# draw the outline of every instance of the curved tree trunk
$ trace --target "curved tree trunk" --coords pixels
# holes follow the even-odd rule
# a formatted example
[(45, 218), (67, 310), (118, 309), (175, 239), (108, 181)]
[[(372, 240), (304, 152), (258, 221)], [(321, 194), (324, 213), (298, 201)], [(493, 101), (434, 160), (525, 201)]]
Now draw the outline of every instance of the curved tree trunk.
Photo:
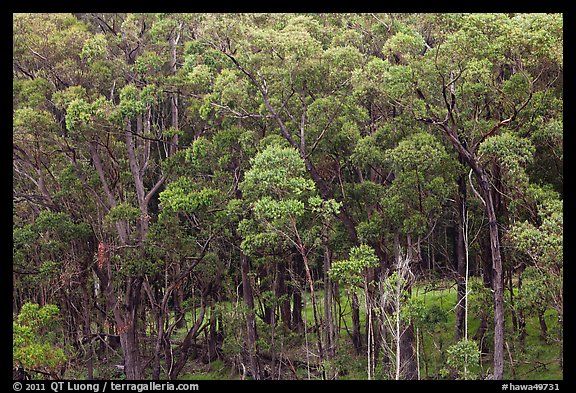
[(500, 381), (503, 377), (504, 361), (504, 318), (503, 295), (503, 287), (502, 260), (500, 250), (500, 242), (495, 201), (494, 191), (488, 179), (488, 175), (476, 157), (459, 138), (458, 134), (445, 121), (434, 123), (441, 127), (446, 135), (461, 157), (473, 171), (479, 183), (482, 201), (488, 219), (491, 255), (492, 257), (492, 274), (494, 313), (494, 373), (493, 378)]

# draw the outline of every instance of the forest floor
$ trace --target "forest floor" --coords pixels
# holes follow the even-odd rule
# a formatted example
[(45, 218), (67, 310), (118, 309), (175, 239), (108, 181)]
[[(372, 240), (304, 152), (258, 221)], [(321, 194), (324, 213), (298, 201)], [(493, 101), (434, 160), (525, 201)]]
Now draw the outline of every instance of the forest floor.
[[(523, 350), (512, 326), (512, 316), (508, 307), (506, 318), (506, 351), (504, 379), (517, 380), (563, 380), (563, 373), (559, 360), (561, 356), (561, 343), (542, 337), (538, 318), (531, 314), (526, 319), (526, 336)], [(433, 329), (426, 329), (420, 333), (419, 351), (420, 379), (441, 379), (441, 369), (445, 367), (445, 351), (454, 341), (456, 290), (453, 281), (440, 281), (435, 280), (428, 283), (420, 283), (413, 288), (412, 297), (422, 301), (427, 308), (436, 307), (444, 311), (446, 319), (437, 324)], [(341, 325), (338, 351), (334, 361), (337, 366), (346, 370), (345, 375), (339, 375), (338, 379), (367, 379), (366, 371), (367, 363), (366, 354), (356, 355), (353, 350), (350, 337), (346, 330), (351, 328), (350, 305), (344, 302), (342, 308), (343, 319)], [(207, 364), (190, 361), (187, 369), (182, 372), (181, 379), (201, 380), (210, 379), (242, 379), (238, 370), (220, 360)], [(480, 300), (470, 297), (468, 324), (469, 338), (473, 340), (480, 324), (480, 319), (473, 310), (487, 309), (476, 303)], [(472, 371), (481, 376), (489, 374), (491, 361), (490, 354), (483, 354), (479, 367)], [(311, 327), (314, 322), (309, 293), (305, 300), (304, 318)], [(556, 315), (551, 309), (544, 315), (549, 332), (553, 332), (557, 327)], [(283, 348), (283, 352), (297, 358), (304, 359), (302, 348), (292, 348), (288, 346)], [(363, 292), (358, 290), (361, 313), (360, 312), (361, 332), (365, 334), (365, 314), (363, 310)], [(309, 373), (305, 366), (295, 367), (299, 379), (307, 379)], [(316, 341), (315, 334), (309, 333), (308, 341), (313, 348)], [(492, 336), (488, 334), (484, 338), (487, 342), (487, 348), (491, 346)], [(381, 380), (383, 371), (377, 368), (375, 378)], [(318, 299), (322, 299), (322, 290), (316, 293)], [(324, 315), (320, 306), (319, 315)], [(293, 378), (286, 372), (286, 377)], [(487, 322), (491, 323), (491, 315)]]
[[(442, 379), (441, 371), (446, 365), (446, 349), (454, 343), (456, 288), (453, 281), (432, 280), (415, 285), (412, 290), (412, 298), (421, 301), (427, 309), (434, 308), (443, 315), (434, 326), (419, 330), (418, 359), (421, 379)], [(563, 373), (560, 363), (562, 345), (554, 340), (542, 338), (539, 319), (532, 314), (526, 317), (526, 336), (523, 350), (513, 328), (510, 308), (506, 308), (506, 350), (504, 379), (517, 380), (563, 380)], [(310, 367), (306, 367), (307, 359), (304, 342), (307, 338), (311, 354), (316, 352), (316, 337), (313, 331), (314, 320), (309, 293), (305, 293), (303, 319), (308, 321), (307, 335), (288, 332), (278, 327), (275, 337), (275, 348), (288, 358), (299, 359), (292, 370), (285, 366), (275, 374), (277, 379), (319, 379), (318, 373), (314, 371), (312, 355), (308, 356)], [(350, 305), (345, 294), (341, 292), (339, 308), (341, 312), (339, 340), (336, 355), (331, 364), (338, 371), (338, 379), (367, 380), (367, 357), (365, 351), (359, 355), (354, 352), (349, 332), (352, 328)], [(238, 364), (228, 361), (231, 357), (225, 355), (226, 361), (218, 359), (209, 363), (200, 358), (188, 361), (179, 378), (183, 380), (227, 380), (242, 379), (242, 372)], [(118, 354), (106, 360), (106, 364), (95, 367), (94, 378), (109, 379), (121, 379), (122, 375), (114, 365), (122, 362)], [(471, 296), (469, 302), (468, 330), (470, 339), (474, 339), (480, 323), (478, 312), (487, 310), (486, 305), (478, 304), (480, 300)], [(480, 366), (470, 370), (481, 377), (490, 373), (491, 358), (489, 354), (482, 354)], [(257, 318), (261, 346), (270, 345), (269, 325)], [(551, 337), (558, 325), (553, 310), (548, 310), (544, 316)], [(365, 339), (365, 317), (363, 292), (358, 290), (361, 332)], [(66, 378), (82, 379), (86, 368), (68, 369)], [(175, 346), (186, 336), (186, 328), (176, 330), (172, 338)], [(385, 379), (381, 360), (375, 368), (374, 379)], [(491, 319), (489, 315), (486, 339), (487, 349), (491, 346), (492, 338), (489, 334)], [(239, 306), (228, 302), (221, 305), (231, 313)], [(190, 311), (186, 316), (189, 327), (194, 323), (194, 317)], [(319, 305), (318, 315), (323, 316), (322, 301), (317, 301)], [(316, 293), (317, 299), (322, 299), (323, 291), (319, 289)], [(209, 318), (208, 311), (205, 319)]]

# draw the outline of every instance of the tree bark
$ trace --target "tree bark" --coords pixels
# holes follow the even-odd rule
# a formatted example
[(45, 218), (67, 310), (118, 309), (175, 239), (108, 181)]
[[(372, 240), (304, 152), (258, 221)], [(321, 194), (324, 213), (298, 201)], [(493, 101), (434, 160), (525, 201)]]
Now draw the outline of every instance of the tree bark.
[[(86, 262), (83, 267), (83, 271), (80, 276), (82, 293), (82, 302), (84, 315), (83, 316), (83, 334), (84, 338), (90, 338), (91, 336), (91, 312), (90, 301), (91, 297), (89, 293), (88, 275), (90, 271), (90, 267), (92, 263), (93, 250), (85, 250), (86, 259), (85, 257)], [(93, 369), (93, 347), (92, 340), (88, 339), (87, 344), (88, 348), (86, 351), (86, 358), (87, 380), (94, 380)]]
[(332, 282), (328, 276), (328, 272), (331, 266), (331, 251), (328, 245), (327, 233), (325, 227), (324, 240), (324, 314), (326, 327), (325, 332), (325, 342), (327, 358), (332, 359), (335, 355), (335, 334), (334, 319), (332, 313), (333, 296), (332, 291)]
[(400, 356), (401, 360), (400, 363), (401, 379), (408, 380), (412, 380), (417, 379), (418, 373), (415, 353), (413, 347), (415, 340), (414, 330), (412, 324), (410, 324), (404, 328), (403, 332), (400, 336)]
[(170, 380), (176, 380), (181, 371), (185, 365), (188, 359), (189, 355), (189, 350), (192, 345), (194, 340), (198, 334), (204, 320), (205, 311), (206, 307), (205, 305), (204, 298), (202, 298), (201, 302), (199, 315), (194, 325), (188, 332), (183, 342), (178, 351), (177, 355), (178, 357), (170, 374)]
[(352, 302), (351, 306), (352, 310), (352, 320), (353, 328), (352, 339), (355, 351), (358, 356), (361, 352), (362, 346), (360, 328), (360, 324), (359, 303), (358, 298), (356, 293), (352, 291)]
[(497, 220), (493, 202), (493, 192), (490, 188), (486, 174), (482, 169), (480, 176), (481, 187), (484, 193), (489, 224), (491, 252), (492, 256), (492, 276), (494, 307), (494, 380), (500, 380), (503, 378), (504, 364), (504, 320), (503, 285), (502, 263), (500, 251), (500, 243), (498, 231)]
[(247, 337), (246, 346), (247, 353), (252, 375), (255, 380), (261, 380), (261, 375), (260, 366), (258, 358), (257, 335), (256, 324), (254, 310), (254, 300), (252, 286), (249, 277), (249, 265), (247, 256), (241, 252), (240, 257), (240, 262), (242, 279), (243, 295), (245, 304), (247, 308), (246, 321)]
[(276, 263), (276, 276), (275, 291), (275, 295), (277, 299), (281, 299), (279, 304), (280, 310), (280, 317), (285, 328), (288, 330), (290, 329), (290, 325), (291, 319), (290, 301), (287, 296), (286, 283), (285, 285), (286, 268), (285, 263), (282, 259)]
[[(292, 285), (293, 289), (293, 306), (291, 319), (292, 323), (291, 327), (294, 331), (298, 332), (302, 332), (304, 329), (302, 314), (303, 303), (302, 294), (301, 290), (297, 282)], [(301, 260), (301, 256), (299, 253), (295, 253), (293, 257), (293, 266), (292, 268), (295, 274), (296, 281), (302, 276), (303, 270), (303, 263)]]
[(466, 145), (461, 142), (456, 132), (450, 128), (446, 122), (437, 123), (443, 130), (445, 134), (460, 155), (472, 170), (477, 178), (481, 191), (484, 207), (488, 220), (490, 239), (490, 245), (492, 261), (492, 276), (494, 312), (494, 379), (499, 380), (503, 379), (504, 363), (504, 318), (503, 295), (503, 287), (502, 260), (500, 250), (500, 243), (495, 201), (494, 195), (494, 191), (490, 184), (486, 171), (480, 164), (474, 154), (467, 149)]
[(317, 313), (317, 308), (316, 297), (312, 278), (305, 250), (303, 246), (299, 246), (300, 250), (302, 256), (305, 269), (306, 275), (308, 281), (311, 294), (312, 305), (316, 331), (319, 360), (320, 367), (322, 370), (323, 379), (325, 379), (325, 372), (323, 368), (324, 352), (321, 337), (321, 329)]
[(455, 340), (456, 342), (462, 339), (465, 322), (465, 304), (466, 288), (465, 284), (466, 266), (464, 235), (466, 211), (466, 177), (463, 173), (458, 179), (458, 190), (456, 199), (457, 225), (455, 240), (455, 253), (457, 265), (457, 299), (456, 308), (455, 331)]
[(104, 246), (99, 252), (98, 263), (93, 266), (93, 269), (99, 278), (107, 305), (107, 309), (112, 311), (124, 357), (124, 369), (127, 379), (132, 380), (140, 380), (143, 376), (139, 353), (139, 345), (136, 326), (137, 309), (140, 301), (140, 293), (142, 282), (142, 278), (127, 278), (125, 282), (126, 287), (124, 301), (121, 305), (113, 286), (108, 249)]
[(217, 347), (218, 342), (217, 333), (217, 317), (214, 311), (214, 307), (212, 304), (211, 308), (210, 313), (209, 327), (207, 345), (206, 362), (210, 363), (218, 358)]

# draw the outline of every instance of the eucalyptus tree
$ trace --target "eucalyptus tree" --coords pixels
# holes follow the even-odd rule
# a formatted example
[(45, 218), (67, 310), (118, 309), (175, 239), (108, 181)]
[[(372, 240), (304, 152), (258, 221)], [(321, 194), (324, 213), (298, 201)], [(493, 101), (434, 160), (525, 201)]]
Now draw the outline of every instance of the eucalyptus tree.
[[(174, 55), (175, 41), (172, 33), (167, 39), (173, 45), (159, 46), (153, 27), (157, 18), (153, 15), (138, 15), (114, 16), (107, 29), (95, 34), (87, 24), (64, 14), (15, 16), (15, 23), (23, 27), (14, 35), (17, 46), (14, 63), (14, 72), (32, 80), (45, 76), (52, 87), (47, 95), (53, 132), (41, 123), (35, 122), (42, 135), (50, 137), (57, 148), (58, 157), (64, 159), (85, 188), (89, 200), (93, 201), (98, 212), (95, 234), (105, 251), (98, 263), (91, 266), (100, 279), (108, 310), (113, 312), (125, 357), (125, 369), (128, 379), (139, 379), (143, 377), (139, 351), (137, 328), (137, 315), (144, 272), (151, 266), (142, 244), (148, 235), (150, 216), (150, 205), (167, 178), (159, 163), (175, 153), (178, 138), (163, 132), (169, 128), (164, 119), (169, 119), (173, 130), (179, 115), (173, 104), (170, 114), (165, 114), (162, 103), (164, 96), (160, 87), (153, 82), (162, 74), (162, 60)], [(52, 29), (53, 34), (37, 30), (24, 22), (30, 18), (39, 19), (39, 28)], [(124, 283), (124, 288), (116, 293), (116, 279)], [(94, 19), (104, 23), (107, 17), (92, 15)], [(23, 148), (17, 151), (22, 158), (26, 156)], [(117, 263), (115, 258), (123, 258), (125, 263)], [(109, 231), (110, 226), (115, 228), (115, 233)]]
[[(358, 134), (357, 122), (366, 116), (348, 96), (350, 77), (355, 64), (363, 59), (356, 48), (337, 43), (331, 48), (332, 32), (312, 16), (281, 14), (276, 15), (244, 15), (240, 17), (220, 16), (219, 20), (206, 25), (199, 37), (228, 58), (235, 72), (228, 74), (231, 86), (244, 85), (251, 98), (250, 106), (238, 107), (235, 111), (243, 114), (247, 117), (257, 117), (267, 120), (268, 127), (273, 127), (300, 155), (321, 196), (326, 200), (336, 196), (331, 184), (337, 177), (337, 169), (342, 161), (338, 157), (341, 150), (345, 152)], [(344, 204), (338, 215), (353, 242), (357, 240), (354, 221), (347, 212), (347, 208)], [(330, 151), (332, 158), (325, 157), (322, 152)]]
[(434, 28), (425, 40), (415, 26), (398, 22), (395, 26), (395, 33), (386, 43), (387, 67), (403, 74), (405, 78), (395, 81), (403, 86), (401, 96), (390, 96), (389, 102), (397, 102), (405, 113), (441, 132), (476, 178), (479, 190), (477, 195), (482, 202), (488, 221), (492, 267), (492, 284), (494, 291), (494, 379), (503, 378), (504, 337), (503, 276), (500, 235), (498, 228), (498, 176), (493, 166), (482, 161), (480, 148), (493, 137), (502, 134), (506, 129), (520, 138), (526, 138), (535, 125), (533, 120), (542, 110), (535, 105), (534, 97), (555, 96), (562, 73), (562, 55), (561, 16), (552, 14), (505, 15), (501, 14), (435, 14), (421, 16), (421, 21), (431, 18), (435, 19)]
[[(563, 208), (562, 203), (555, 192), (544, 192), (540, 191), (532, 192), (537, 207), (538, 223), (532, 223), (527, 220), (522, 222), (516, 222), (512, 227), (508, 235), (513, 242), (513, 247), (521, 252), (520, 260), (525, 259), (521, 256), (528, 256), (527, 266), (521, 274), (519, 281), (524, 283), (519, 289), (519, 307), (529, 312), (535, 312), (540, 322), (542, 336), (547, 337), (549, 332), (543, 315), (550, 306), (556, 314), (558, 328), (555, 334), (551, 335), (553, 339), (562, 342), (563, 322), (563, 219)], [(559, 358), (562, 367), (562, 352)]]
[[(494, 378), (503, 378), (505, 312), (511, 311), (513, 330), (524, 331), (524, 313), (542, 315), (552, 307), (562, 326), (561, 251), (557, 236), (562, 233), (563, 155), (563, 91), (562, 14), (168, 14), (13, 14), (13, 172), (14, 308), (17, 313), (27, 301), (57, 304), (66, 326), (67, 343), (93, 336), (94, 329), (120, 335), (127, 378), (143, 379), (150, 364), (153, 378), (176, 377), (185, 369), (195, 337), (206, 328), (206, 360), (221, 356), (222, 330), (236, 333), (238, 357), (254, 379), (276, 376), (260, 364), (266, 354), (260, 347), (271, 326), (273, 369), (277, 369), (287, 336), (301, 332), (303, 285), (309, 287), (320, 358), (330, 365), (337, 351), (332, 300), (338, 298), (335, 283), (328, 274), (333, 261), (354, 261), (356, 246), (367, 245), (377, 257), (360, 272), (366, 296), (366, 343), (361, 336), (359, 299), (352, 290), (353, 344), (358, 354), (367, 349), (372, 379), (386, 333), (396, 333), (398, 354), (387, 351), (403, 361), (411, 359), (410, 318), (385, 321), (401, 306), (377, 296), (399, 265), (417, 274), (424, 271), (424, 260), (443, 255), (458, 284), (455, 337), (466, 336), (464, 319), (466, 255), (480, 259), (485, 286), (493, 288)], [(224, 302), (240, 295), (241, 285), (245, 307), (234, 309), (247, 320), (223, 327)], [(462, 346), (451, 349), (452, 370), (471, 371), (456, 358)], [(317, 300), (318, 280), (324, 278), (324, 321)], [(173, 332), (186, 328), (184, 343), (173, 348)], [(90, 347), (84, 354), (89, 376), (94, 376)], [(484, 310), (479, 332), (487, 330), (490, 312)], [(190, 329), (185, 311), (199, 311)], [(145, 353), (142, 339), (153, 344), (151, 354)], [(510, 293), (508, 308), (504, 304), (506, 284)], [(398, 293), (409, 298), (409, 284)]]
[[(310, 267), (309, 254), (316, 248), (321, 248), (319, 232), (323, 229), (316, 225), (319, 219), (322, 224), (322, 218), (337, 213), (340, 206), (334, 199), (325, 200), (314, 194), (316, 190), (313, 181), (305, 177), (305, 165), (298, 152), (291, 147), (282, 147), (272, 143), (251, 160), (251, 166), (240, 186), (244, 198), (250, 202), (253, 218), (242, 221), (239, 227), (246, 236), (241, 246), (249, 250), (255, 237), (259, 232), (272, 235), (279, 241), (295, 248), (302, 259), (310, 292), (317, 340), (319, 360), (323, 378), (325, 374), (323, 362), (325, 358), (324, 347), (322, 341), (321, 327), (315, 289)], [(251, 233), (251, 221), (257, 224), (255, 233)]]

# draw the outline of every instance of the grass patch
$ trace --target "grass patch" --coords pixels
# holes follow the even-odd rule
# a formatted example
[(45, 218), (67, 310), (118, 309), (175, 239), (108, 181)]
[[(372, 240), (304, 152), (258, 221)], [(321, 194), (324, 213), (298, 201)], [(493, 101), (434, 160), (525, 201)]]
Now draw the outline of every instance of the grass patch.
[[(440, 370), (446, 366), (446, 350), (454, 344), (455, 324), (456, 287), (454, 281), (444, 280), (436, 282), (419, 282), (412, 289), (412, 298), (422, 301), (427, 308), (436, 307), (444, 311), (447, 319), (431, 329), (419, 329), (419, 346), (420, 374), (422, 379), (441, 379)], [(527, 316), (525, 348), (521, 348), (517, 335), (513, 332), (511, 311), (507, 307), (506, 317), (505, 379), (546, 380), (561, 380), (563, 376), (559, 361), (561, 344), (550, 340), (544, 340), (540, 335), (540, 326), (537, 316)], [(338, 379), (366, 379), (366, 366), (367, 362), (365, 353), (355, 355), (347, 328), (352, 331), (351, 305), (346, 291), (341, 288), (339, 310), (341, 314), (337, 353), (334, 363), (335, 367), (346, 370)], [(209, 365), (194, 366), (182, 375), (182, 379), (241, 379), (237, 372), (224, 365), (220, 360)], [(469, 339), (473, 339), (480, 325), (480, 318), (476, 311), (483, 310), (491, 313), (492, 303), (485, 304), (475, 296), (469, 296), (468, 333)], [(303, 317), (307, 324), (308, 341), (311, 349), (316, 352), (316, 335), (313, 330), (315, 324), (310, 293), (305, 291), (303, 298), (304, 303)], [(361, 335), (366, 336), (366, 316), (363, 290), (357, 289), (360, 311)], [(481, 358), (480, 366), (473, 368), (473, 372), (483, 375), (491, 371), (492, 361), (488, 353)], [(305, 339), (301, 339), (291, 342), (283, 340), (286, 345), (282, 348), (285, 353), (300, 353)], [(324, 319), (323, 289), (316, 289), (317, 315), (320, 321)], [(550, 309), (545, 315), (549, 331), (551, 335), (557, 327), (556, 314)], [(492, 344), (492, 317), (489, 316), (485, 345), (491, 353)], [(173, 342), (181, 341), (187, 333), (186, 329), (179, 329), (173, 336)], [(298, 378), (307, 379), (309, 374), (306, 368), (297, 368)], [(221, 302), (219, 308), (232, 309), (236, 304), (232, 302)], [(189, 327), (195, 322), (192, 312), (188, 310), (186, 317)], [(471, 278), (471, 282), (478, 281), (478, 278)], [(376, 370), (376, 377), (383, 372)], [(210, 309), (204, 318), (209, 318)], [(281, 341), (278, 335), (275, 340)], [(507, 292), (504, 300), (509, 297)], [(277, 334), (282, 331), (278, 329)]]

